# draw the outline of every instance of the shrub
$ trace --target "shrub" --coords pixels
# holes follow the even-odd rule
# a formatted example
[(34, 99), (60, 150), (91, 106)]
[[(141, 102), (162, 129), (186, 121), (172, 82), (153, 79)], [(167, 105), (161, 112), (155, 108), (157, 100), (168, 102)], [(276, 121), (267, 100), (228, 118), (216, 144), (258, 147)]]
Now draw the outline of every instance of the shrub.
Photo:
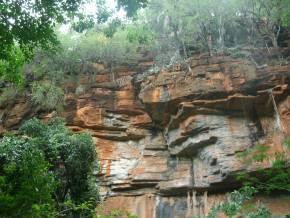
[(13, 100), (17, 95), (21, 89), (20, 90), (18, 86), (18, 88), (14, 86), (12, 86), (4, 88), (1, 90), (2, 92), (0, 96), (0, 107), (5, 106), (7, 105), (9, 101)]
[[(275, 191), (283, 191), (290, 192), (290, 185), (289, 180), (290, 176), (289, 161), (289, 154), (286, 152), (277, 152), (273, 155), (268, 154), (269, 147), (261, 145), (257, 145), (252, 148), (242, 153), (240, 156), (244, 162), (250, 164), (254, 162), (259, 163), (267, 160), (270, 161), (271, 159), (271, 167), (265, 169), (260, 167), (257, 170), (256, 176), (253, 176), (248, 173), (240, 173), (236, 178), (241, 181), (245, 185), (250, 185), (256, 187), (260, 191), (268, 193)], [(287, 138), (284, 143), (288, 149), (289, 148), (288, 143), (289, 145), (289, 139)]]
[(231, 218), (238, 216), (238, 217), (251, 218), (272, 218), (271, 213), (268, 208), (267, 208), (262, 205), (256, 205), (255, 209), (257, 209), (254, 211), (247, 212), (242, 210), (246, 202), (252, 199), (253, 196), (257, 191), (254, 187), (246, 186), (238, 190), (236, 190), (228, 194), (227, 199), (224, 201), (220, 202), (217, 204), (213, 205), (208, 215), (203, 217), (204, 218), (215, 218), (219, 217), (219, 214), (222, 213), (228, 217)]
[(64, 103), (64, 94), (63, 90), (59, 87), (55, 86), (52, 82), (44, 81), (46, 82), (35, 82), (32, 84), (31, 99), (35, 104), (40, 106), (42, 108), (41, 109), (50, 111), (53, 110), (60, 110), (62, 107)]
[(98, 215), (99, 218), (138, 218), (137, 216), (122, 209), (116, 209), (112, 210), (108, 213), (103, 215), (101, 214)]
[(135, 25), (127, 26), (127, 38), (131, 43), (136, 42), (137, 42), (141, 45), (145, 45), (150, 43), (154, 38), (154, 34), (153, 33), (147, 25), (141, 24), (137, 24), (139, 25)]

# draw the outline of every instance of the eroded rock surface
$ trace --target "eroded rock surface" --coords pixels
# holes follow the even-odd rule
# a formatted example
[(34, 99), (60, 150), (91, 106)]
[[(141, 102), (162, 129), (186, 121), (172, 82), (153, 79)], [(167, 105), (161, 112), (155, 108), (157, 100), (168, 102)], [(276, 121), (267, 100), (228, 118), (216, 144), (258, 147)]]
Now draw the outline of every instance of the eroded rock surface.
[[(195, 215), (202, 215), (209, 211), (210, 206), (224, 197), (223, 193), (231, 190), (239, 185), (235, 180), (235, 175), (242, 171), (255, 171), (256, 165), (247, 165), (239, 157), (239, 153), (259, 143), (271, 147), (270, 152), (283, 151), (283, 139), (290, 134), (290, 65), (282, 66), (277, 65), (260, 67), (247, 60), (227, 57), (193, 57), (190, 61), (191, 71), (185, 71), (179, 66), (175, 66), (171, 69), (152, 73), (144, 73), (152, 62), (142, 62), (135, 70), (124, 67), (117, 68), (107, 74), (105, 65), (99, 75), (90, 75), (71, 78), (65, 87), (66, 93), (66, 106), (62, 115), (66, 118), (69, 127), (74, 131), (90, 131), (95, 141), (99, 159), (100, 168), (96, 175), (99, 181), (101, 195), (105, 202), (104, 210), (112, 208), (124, 208), (143, 218), (191, 217)], [(20, 122), (36, 114), (46, 119), (53, 114), (41, 113), (23, 96), (1, 110), (2, 121), (1, 130), (18, 128)], [(290, 200), (279, 201), (277, 197), (261, 198), (277, 213), (290, 213)], [(264, 168), (270, 163), (263, 163)]]

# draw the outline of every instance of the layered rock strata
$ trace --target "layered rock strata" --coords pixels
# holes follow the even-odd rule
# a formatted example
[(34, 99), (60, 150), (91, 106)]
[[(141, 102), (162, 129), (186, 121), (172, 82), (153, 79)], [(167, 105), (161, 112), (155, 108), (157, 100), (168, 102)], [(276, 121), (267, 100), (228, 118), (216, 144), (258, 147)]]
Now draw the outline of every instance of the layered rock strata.
[[(83, 75), (69, 78), (64, 88), (66, 92), (66, 104), (63, 114), (69, 127), (75, 132), (90, 131), (95, 141), (100, 167), (96, 173), (100, 187), (100, 194), (105, 201), (104, 210), (115, 208), (123, 208), (132, 212), (143, 218), (189, 217), (206, 214), (209, 210), (211, 205), (223, 199), (225, 193), (239, 186), (235, 179), (237, 173), (244, 171), (253, 172), (259, 167), (270, 167), (269, 163), (249, 165), (242, 161), (239, 154), (259, 143), (270, 147), (269, 152), (284, 151), (283, 140), (290, 135), (290, 65), (260, 65), (244, 59), (234, 59), (228, 56), (212, 57), (196, 57), (191, 58), (186, 69), (178, 65), (166, 70), (149, 71), (153, 63), (143, 61), (135, 68), (119, 67), (108, 73), (105, 66), (95, 65), (99, 72), (95, 75)], [(22, 121), (37, 114), (44, 119), (54, 115), (42, 112), (23, 96), (1, 109), (1, 130), (16, 129)], [(290, 201), (275, 195), (259, 199), (279, 214), (290, 213)]]

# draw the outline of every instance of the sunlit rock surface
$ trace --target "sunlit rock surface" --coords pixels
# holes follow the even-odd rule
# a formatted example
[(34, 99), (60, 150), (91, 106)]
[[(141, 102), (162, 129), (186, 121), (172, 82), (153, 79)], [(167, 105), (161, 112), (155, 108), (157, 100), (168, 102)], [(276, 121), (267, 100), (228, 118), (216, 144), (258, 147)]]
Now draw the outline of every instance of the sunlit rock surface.
[[(63, 114), (69, 127), (75, 132), (90, 131), (95, 141), (99, 160), (99, 169), (96, 173), (100, 187), (100, 194), (105, 201), (103, 209), (124, 208), (136, 214), (141, 218), (151, 218), (190, 217), (207, 213), (213, 203), (223, 199), (225, 193), (240, 185), (234, 180), (237, 173), (243, 171), (255, 171), (257, 166), (244, 164), (238, 154), (258, 143), (270, 146), (269, 152), (283, 151), (282, 141), (290, 132), (290, 76), (289, 65), (258, 66), (250, 61), (225, 57), (202, 57), (194, 56), (189, 61), (191, 72), (178, 65), (167, 70), (147, 71), (153, 63), (149, 60), (142, 62), (137, 66), (130, 68), (125, 66), (116, 68), (111, 72), (107, 72), (106, 67), (99, 64), (96, 66), (101, 69), (99, 74), (68, 77), (65, 87), (66, 93), (66, 104)], [(36, 115), (46, 119), (52, 116), (36, 107), (23, 96), (1, 109), (1, 131), (18, 128), (21, 121)], [(290, 201), (279, 196), (259, 198), (277, 214), (290, 213)], [(270, 163), (263, 163), (263, 167), (268, 167)]]

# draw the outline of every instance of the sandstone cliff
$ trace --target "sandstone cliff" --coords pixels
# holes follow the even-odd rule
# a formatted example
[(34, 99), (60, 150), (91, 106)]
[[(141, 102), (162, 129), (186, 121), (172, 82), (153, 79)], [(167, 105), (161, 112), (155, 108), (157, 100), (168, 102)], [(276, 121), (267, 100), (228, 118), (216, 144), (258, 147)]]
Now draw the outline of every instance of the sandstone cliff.
[[(138, 66), (130, 68), (126, 66), (113, 69), (113, 73), (109, 73), (104, 65), (96, 64), (99, 73), (95, 75), (68, 76), (68, 81), (64, 88), (66, 92), (66, 104), (63, 114), (70, 128), (76, 132), (87, 130), (91, 132), (95, 141), (101, 168), (96, 173), (99, 181), (101, 197), (105, 200), (104, 208), (124, 208), (144, 218), (190, 217), (205, 214), (213, 203), (223, 198), (223, 194), (240, 185), (234, 180), (237, 173), (243, 171), (254, 172), (257, 166), (244, 164), (238, 156), (239, 153), (259, 143), (270, 147), (269, 152), (283, 151), (282, 143), (285, 137), (290, 134), (290, 65), (277, 63), (261, 65), (245, 59), (233, 58), (228, 56), (206, 57), (194, 56), (188, 61), (191, 72), (178, 65), (166, 70), (153, 71), (148, 69), (153, 65), (151, 61), (141, 61)], [(53, 115), (45, 113), (32, 106), (27, 97), (23, 96), (1, 109), (2, 122), (1, 129), (17, 129), (21, 121), (37, 114), (45, 119)], [(290, 200), (283, 200), (278, 196), (260, 198), (277, 213), (290, 213)], [(270, 163), (264, 163), (263, 167), (267, 167)]]

